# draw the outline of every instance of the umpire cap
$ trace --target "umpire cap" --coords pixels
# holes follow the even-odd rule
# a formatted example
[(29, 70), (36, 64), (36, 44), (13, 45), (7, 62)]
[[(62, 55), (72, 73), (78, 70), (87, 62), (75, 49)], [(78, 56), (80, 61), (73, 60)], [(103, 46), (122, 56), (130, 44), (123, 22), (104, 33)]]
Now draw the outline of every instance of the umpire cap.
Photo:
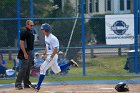
[(49, 24), (45, 23), (41, 25), (41, 30), (45, 30), (46, 32), (50, 32), (51, 30), (51, 26)]

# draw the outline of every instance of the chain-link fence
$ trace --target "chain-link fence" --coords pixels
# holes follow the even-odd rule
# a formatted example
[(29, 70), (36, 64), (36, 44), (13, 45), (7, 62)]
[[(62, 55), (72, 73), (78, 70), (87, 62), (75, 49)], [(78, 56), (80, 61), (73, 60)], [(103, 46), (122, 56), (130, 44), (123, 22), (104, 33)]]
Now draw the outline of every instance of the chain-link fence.
[[(131, 75), (140, 71), (140, 63), (139, 57), (137, 51), (134, 55), (134, 51), (131, 55), (131, 50), (138, 50), (138, 32), (139, 30), (138, 25), (139, 15), (138, 10), (138, 5), (134, 6), (136, 2), (139, 3), (138, 0), (16, 0), (18, 1), (12, 0), (0, 0), (1, 4), (0, 9), (2, 12), (0, 15), (0, 52), (4, 54), (7, 62), (13, 62), (8, 60), (13, 58), (17, 55), (17, 51), (19, 47), (19, 32), (25, 28), (25, 23), (27, 19), (33, 20), (35, 24), (34, 28), (35, 40), (35, 52), (37, 51), (41, 53), (43, 49), (45, 49), (44, 41), (44, 37), (40, 31), (40, 27), (42, 23), (49, 23), (52, 27), (52, 33), (58, 37), (60, 44), (60, 50), (64, 52), (68, 60), (73, 59), (79, 64), (79, 68), (71, 67), (69, 73), (69, 75), (100, 75)], [(112, 36), (117, 34), (118, 38), (114, 39), (119, 41), (107, 41), (107, 33)], [(125, 39), (121, 40), (125, 43), (118, 43), (122, 36), (131, 36)], [(134, 18), (130, 21), (128, 16), (134, 14)], [(109, 24), (107, 20), (111, 20), (112, 23)], [(122, 19), (129, 20), (128, 22), (123, 21)], [(122, 40), (126, 40), (129, 39), (127, 43)], [(12, 64), (7, 67), (12, 68)], [(109, 30), (107, 29), (107, 25), (109, 25)], [(131, 26), (127, 23), (132, 23)], [(127, 17), (120, 17), (124, 15)], [(122, 35), (121, 32), (125, 32)], [(9, 54), (9, 57), (5, 56)], [(109, 19), (106, 17), (109, 16)], [(135, 20), (135, 23), (132, 22)], [(130, 27), (132, 28), (129, 30)], [(118, 44), (114, 43), (117, 42)]]

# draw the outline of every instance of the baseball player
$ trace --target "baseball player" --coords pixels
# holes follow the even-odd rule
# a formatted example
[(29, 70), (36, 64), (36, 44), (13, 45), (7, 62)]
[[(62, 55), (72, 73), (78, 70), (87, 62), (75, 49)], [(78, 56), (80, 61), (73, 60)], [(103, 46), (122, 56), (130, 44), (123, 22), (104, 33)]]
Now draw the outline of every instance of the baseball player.
[(36, 86), (35, 90), (38, 92), (43, 81), (45, 76), (46, 71), (50, 68), (51, 68), (54, 73), (58, 73), (62, 71), (61, 70), (59, 66), (58, 65), (57, 61), (58, 57), (57, 53), (59, 49), (59, 42), (56, 36), (54, 36), (51, 32), (51, 26), (49, 24), (45, 23), (41, 25), (41, 30), (45, 36), (45, 40), (46, 48), (44, 54), (46, 56), (46, 60), (44, 61), (40, 67), (40, 74), (38, 82)]

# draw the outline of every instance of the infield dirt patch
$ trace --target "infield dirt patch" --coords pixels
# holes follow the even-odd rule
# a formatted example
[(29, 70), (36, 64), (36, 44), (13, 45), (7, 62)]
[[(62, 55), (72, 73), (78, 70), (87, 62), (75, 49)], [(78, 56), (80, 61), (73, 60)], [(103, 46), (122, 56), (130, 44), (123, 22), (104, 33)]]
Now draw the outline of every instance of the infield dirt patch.
[[(76, 85), (57, 85), (51, 86), (53, 85), (49, 86), (42, 86), (39, 92), (37, 93), (116, 93), (118, 92), (114, 89), (115, 85), (113, 84), (80, 84), (82, 85), (78, 84)], [(13, 87), (9, 88), (0, 88), (0, 93), (36, 93), (35, 90), (31, 89), (27, 89), (17, 90)], [(140, 84), (128, 84), (129, 90), (130, 90), (129, 93), (140, 93)]]

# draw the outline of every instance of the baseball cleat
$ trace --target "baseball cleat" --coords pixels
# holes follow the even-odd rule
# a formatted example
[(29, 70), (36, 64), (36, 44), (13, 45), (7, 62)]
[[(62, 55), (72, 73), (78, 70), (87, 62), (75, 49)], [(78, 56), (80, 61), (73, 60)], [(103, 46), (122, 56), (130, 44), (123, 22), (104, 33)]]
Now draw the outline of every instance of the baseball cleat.
[(76, 62), (72, 59), (69, 61), (72, 62), (72, 65), (76, 65), (74, 66), (78, 67), (80, 66), (76, 63), (78, 62)]
[(31, 85), (33, 84), (29, 85), (29, 87), (35, 89), (36, 85)]
[(40, 87), (35, 86), (37, 87), (34, 88), (36, 92), (39, 92), (40, 88)]
[(24, 86), (24, 88), (31, 88), (29, 87), (31, 86), (28, 85)]
[(18, 90), (20, 90), (24, 88), (20, 85), (18, 85), (14, 87)]

